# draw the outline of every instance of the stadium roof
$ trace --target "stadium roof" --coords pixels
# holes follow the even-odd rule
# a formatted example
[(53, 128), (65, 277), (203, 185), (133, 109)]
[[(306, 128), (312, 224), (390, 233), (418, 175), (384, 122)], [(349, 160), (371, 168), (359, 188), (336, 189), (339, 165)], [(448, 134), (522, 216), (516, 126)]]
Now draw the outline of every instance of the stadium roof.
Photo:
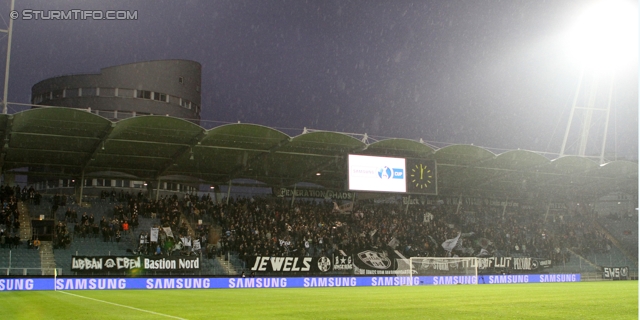
[(272, 128), (250, 124), (227, 124), (208, 130), (185, 120), (164, 116), (144, 116), (113, 122), (84, 110), (64, 108), (44, 108), (29, 110), (10, 115), (0, 115), (0, 132), (5, 140), (0, 155), (0, 164), (3, 171), (29, 167), (29, 175), (55, 177), (80, 178), (84, 170), (85, 177), (95, 177), (218, 184), (241, 178), (257, 180), (273, 186), (290, 186), (298, 182), (308, 182), (334, 189), (344, 189), (346, 185), (347, 157), (348, 153), (437, 160), (439, 194), (511, 194), (525, 192), (546, 192), (552, 195), (564, 195), (577, 192), (587, 195), (598, 195), (616, 191), (637, 193), (638, 179), (638, 163), (626, 161), (616, 161), (601, 165), (586, 157), (568, 156), (552, 160), (531, 151), (513, 150), (497, 155), (483, 148), (470, 145), (453, 145), (437, 149), (416, 141), (405, 139), (388, 139), (369, 144), (343, 133), (320, 131), (306, 133), (293, 137)]

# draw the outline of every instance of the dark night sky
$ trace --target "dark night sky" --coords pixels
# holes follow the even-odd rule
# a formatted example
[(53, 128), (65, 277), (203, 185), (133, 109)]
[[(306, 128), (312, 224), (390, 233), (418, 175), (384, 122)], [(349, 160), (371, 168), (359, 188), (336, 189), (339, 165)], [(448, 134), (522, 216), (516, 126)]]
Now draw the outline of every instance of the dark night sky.
[[(29, 103), (31, 85), (46, 78), (65, 74), (97, 72), (103, 67), (147, 60), (170, 59), (190, 59), (202, 63), (202, 120), (254, 123), (280, 128), (296, 128), (284, 132), (300, 135), (303, 127), (365, 134), (377, 137), (398, 137), (446, 143), (467, 143), (497, 149), (525, 149), (558, 153), (566, 126), (571, 103), (581, 70), (565, 56), (561, 35), (590, 1), (426, 1), (325, 1), (230, 0), (226, 1), (37, 1), (17, 0), (16, 9), (105, 9), (138, 10), (138, 21), (16, 21), (14, 25), (9, 102)], [(619, 156), (638, 159), (638, 67), (637, 62), (617, 74), (608, 152), (614, 152), (614, 139)], [(2, 0), (1, 12), (7, 21), (8, 0)], [(205, 128), (221, 124), (202, 122)], [(0, 50), (7, 48), (3, 39)]]

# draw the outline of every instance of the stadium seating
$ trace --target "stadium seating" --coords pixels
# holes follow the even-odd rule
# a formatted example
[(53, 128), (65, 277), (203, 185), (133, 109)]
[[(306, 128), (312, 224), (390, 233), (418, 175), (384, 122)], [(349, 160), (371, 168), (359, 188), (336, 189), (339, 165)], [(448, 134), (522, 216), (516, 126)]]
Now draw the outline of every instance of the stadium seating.
[(0, 275), (7, 275), (7, 270), (9, 270), (9, 275), (41, 275), (40, 266), (41, 268), (41, 260), (39, 251), (35, 249), (27, 249), (24, 243), (17, 248), (8, 249), (8, 248), (0, 249)]
[(637, 214), (630, 217), (624, 217), (602, 216), (598, 218), (598, 223), (611, 234), (611, 236), (615, 237), (624, 248), (631, 254), (633, 254), (637, 259), (638, 249), (638, 236), (637, 232), (638, 218)]
[[(181, 222), (185, 216), (190, 218), (189, 234), (197, 236), (208, 233), (196, 224), (197, 218), (204, 220), (207, 226), (213, 226), (216, 234), (221, 235), (219, 248), (213, 257), (203, 249), (200, 274), (227, 275), (239, 274), (246, 270), (247, 257), (254, 255), (312, 255), (329, 254), (338, 250), (352, 253), (366, 246), (387, 246), (391, 239), (396, 239), (395, 252), (406, 257), (419, 255), (442, 256), (446, 254), (441, 245), (445, 240), (453, 238), (459, 232), (465, 234), (453, 253), (463, 256), (476, 256), (480, 252), (479, 241), (487, 241), (490, 254), (497, 256), (530, 257), (553, 260), (553, 267), (544, 272), (599, 272), (602, 266), (629, 266), (631, 271), (638, 271), (637, 263), (618, 248), (618, 244), (637, 250), (637, 238), (627, 234), (628, 226), (638, 220), (620, 221), (603, 217), (599, 218), (584, 209), (569, 209), (551, 216), (519, 212), (518, 208), (511, 208), (506, 216), (504, 210), (483, 206), (438, 205), (427, 208), (433, 218), (427, 224), (423, 220), (424, 208), (411, 207), (406, 215), (402, 205), (362, 203), (354, 211), (364, 212), (363, 216), (331, 214), (332, 204), (320, 202), (296, 202), (293, 207), (277, 198), (251, 199), (235, 199), (228, 205), (187, 196), (163, 200), (165, 212), (159, 212), (157, 218), (139, 217), (139, 226), (135, 231), (123, 234), (120, 242), (104, 242), (101, 236), (74, 234), (69, 247), (55, 250), (55, 264), (69, 274), (72, 255), (102, 256), (107, 255), (130, 255), (138, 249), (140, 232), (149, 232), (151, 227), (166, 222), (160, 219), (169, 212), (170, 207), (179, 209)], [(76, 210), (79, 219), (85, 212), (97, 222), (104, 217), (108, 220), (114, 218), (114, 205), (123, 205), (127, 211), (127, 202), (113, 202), (103, 199), (88, 199), (82, 207), (71, 201), (57, 210), (56, 218), (64, 222), (66, 209)], [(31, 217), (50, 214), (51, 199), (45, 197), (40, 206), (28, 204)], [(208, 212), (197, 217), (189, 210), (188, 201)], [(153, 200), (140, 198), (130, 199), (142, 205)], [(75, 223), (67, 222), (67, 230), (73, 233)], [(36, 259), (21, 256), (26, 265)], [(285, 248), (279, 240), (287, 238), (290, 244)], [(326, 241), (321, 246), (317, 241), (320, 236)], [(312, 246), (305, 248), (305, 244), (309, 239)], [(614, 237), (619, 241), (609, 242), (610, 236)]]

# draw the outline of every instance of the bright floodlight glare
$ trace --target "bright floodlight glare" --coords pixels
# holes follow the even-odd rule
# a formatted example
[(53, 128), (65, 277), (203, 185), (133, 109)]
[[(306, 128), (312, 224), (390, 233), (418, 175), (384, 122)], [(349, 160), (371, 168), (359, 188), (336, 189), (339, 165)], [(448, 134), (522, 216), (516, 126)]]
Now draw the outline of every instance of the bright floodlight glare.
[(586, 68), (593, 69), (613, 69), (630, 63), (638, 58), (638, 7), (633, 2), (618, 0), (600, 1), (585, 10), (567, 34), (566, 44), (570, 58)]

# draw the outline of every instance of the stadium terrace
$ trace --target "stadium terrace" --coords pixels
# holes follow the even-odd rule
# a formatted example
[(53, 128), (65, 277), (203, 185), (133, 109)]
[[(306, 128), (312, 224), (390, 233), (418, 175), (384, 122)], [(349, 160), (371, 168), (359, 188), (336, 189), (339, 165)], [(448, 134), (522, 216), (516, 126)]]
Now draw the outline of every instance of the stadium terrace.
[[(569, 156), (551, 160), (537, 153), (517, 149), (498, 154), (477, 146), (454, 145), (437, 148), (417, 141), (392, 139), (368, 142), (337, 132), (309, 131), (293, 137), (268, 127), (246, 124), (225, 125), (207, 130), (193, 123), (172, 117), (144, 116), (113, 122), (79, 109), (45, 108), (0, 116), (0, 129), (12, 140), (3, 150), (3, 170), (8, 176), (29, 175), (33, 185), (5, 185), (0, 188), (2, 244), (0, 270), (10, 276), (43, 275), (93, 277), (183, 276), (188, 277), (227, 276), (234, 287), (250, 284), (272, 287), (282, 283), (268, 282), (269, 277), (304, 277), (310, 286), (351, 286), (353, 277), (372, 276), (375, 284), (414, 284), (402, 276), (431, 277), (433, 285), (482, 282), (511, 283), (527, 282), (531, 274), (560, 274), (602, 276), (625, 280), (637, 276), (637, 246), (627, 226), (637, 224), (637, 215), (626, 205), (637, 200), (637, 163), (614, 161), (600, 165), (587, 158)], [(62, 288), (84, 286), (82, 281), (61, 280)], [(358, 170), (356, 188), (351, 188), (350, 166)], [(566, 281), (562, 276), (541, 277), (539, 282)], [(7, 289), (28, 286), (25, 282), (6, 282)], [(86, 286), (109, 287), (111, 282), (97, 282)], [(192, 286), (182, 280), (176, 287)], [(42, 132), (43, 123), (53, 131)], [(33, 152), (32, 145), (44, 146)]]

